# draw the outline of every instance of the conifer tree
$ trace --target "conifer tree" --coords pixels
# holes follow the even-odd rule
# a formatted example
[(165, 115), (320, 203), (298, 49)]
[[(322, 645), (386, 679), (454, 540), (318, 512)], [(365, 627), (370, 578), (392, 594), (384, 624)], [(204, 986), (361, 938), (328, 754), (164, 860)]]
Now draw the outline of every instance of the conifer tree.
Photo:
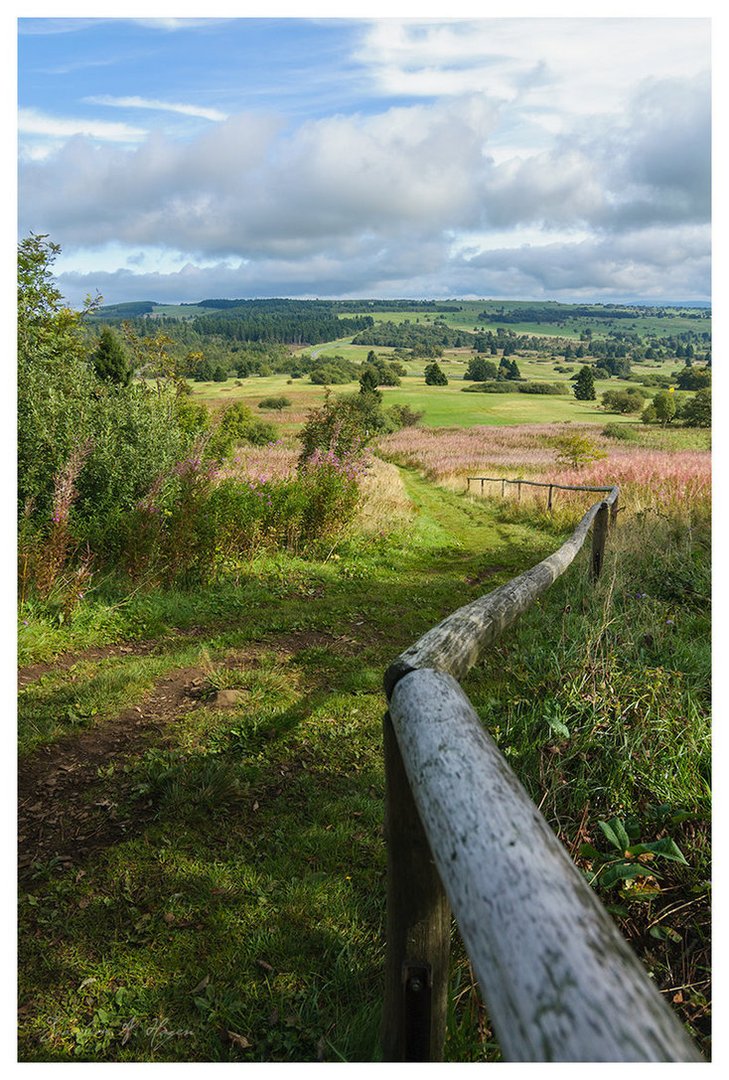
[(119, 385), (126, 386), (130, 384), (132, 373), (131, 368), (123, 348), (117, 338), (109, 327), (104, 327), (101, 331), (97, 347), (91, 358), (94, 370), (98, 378), (103, 381)]
[(595, 400), (596, 396), (593, 371), (589, 366), (585, 365), (580, 370), (575, 380), (574, 387), (574, 394), (576, 399), (581, 400)]

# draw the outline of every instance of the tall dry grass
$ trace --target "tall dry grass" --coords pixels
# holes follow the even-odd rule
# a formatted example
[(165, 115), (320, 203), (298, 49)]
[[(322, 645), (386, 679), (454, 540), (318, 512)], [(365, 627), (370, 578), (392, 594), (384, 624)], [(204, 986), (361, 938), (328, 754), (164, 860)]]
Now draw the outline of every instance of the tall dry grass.
[[(620, 485), (622, 505), (635, 512), (654, 509), (684, 517), (688, 514), (709, 514), (711, 498), (711, 451), (647, 449), (632, 443), (617, 444), (590, 425), (544, 424), (502, 428), (484, 427), (433, 430), (412, 428), (402, 430), (381, 440), (380, 449), (389, 460), (418, 469), (444, 486), (465, 490), (467, 476), (517, 477), (548, 482), (594, 486)], [(559, 460), (558, 439), (566, 434), (586, 435), (604, 457), (580, 468), (567, 468)], [(515, 485), (507, 485), (506, 496), (527, 506), (545, 506), (547, 497), (544, 491), (523, 486), (519, 494)], [(571, 496), (560, 491), (555, 496), (555, 506), (585, 505), (586, 494)], [(501, 496), (501, 485), (487, 482), (483, 488), (484, 496)], [(471, 484), (471, 494), (480, 495), (481, 485)]]
[(369, 461), (367, 469), (360, 484), (362, 498), (357, 519), (357, 527), (364, 533), (370, 535), (375, 534), (384, 536), (407, 527), (413, 519), (414, 509), (411, 501), (406, 491), (399, 471), (395, 465), (373, 456)]

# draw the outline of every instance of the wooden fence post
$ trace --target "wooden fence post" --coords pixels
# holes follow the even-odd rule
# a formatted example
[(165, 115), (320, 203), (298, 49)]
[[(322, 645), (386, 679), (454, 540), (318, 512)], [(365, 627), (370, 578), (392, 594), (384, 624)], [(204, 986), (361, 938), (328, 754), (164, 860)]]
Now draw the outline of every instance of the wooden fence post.
[(547, 508), (551, 513), (553, 501), (553, 485), (550, 484), (549, 487)]
[(381, 1036), (384, 1062), (442, 1061), (446, 1024), (451, 918), (450, 908), (413, 798), (389, 714), (384, 717), (384, 751), (386, 784), (385, 827), (387, 846), (387, 901), (385, 983)]
[(517, 481), (517, 500), (520, 501), (521, 499), (521, 481)]
[(612, 503), (610, 510), (610, 527), (612, 528), (617, 525), (618, 516), (618, 506), (619, 496), (616, 496)]
[(608, 531), (608, 521), (609, 517), (608, 504), (603, 502), (595, 517), (592, 528), (592, 550), (591, 573), (592, 579), (596, 580), (600, 575), (603, 563), (606, 538)]
[(481, 486), (481, 495), (483, 498), (484, 484), (484, 479), (482, 478), (480, 482)]

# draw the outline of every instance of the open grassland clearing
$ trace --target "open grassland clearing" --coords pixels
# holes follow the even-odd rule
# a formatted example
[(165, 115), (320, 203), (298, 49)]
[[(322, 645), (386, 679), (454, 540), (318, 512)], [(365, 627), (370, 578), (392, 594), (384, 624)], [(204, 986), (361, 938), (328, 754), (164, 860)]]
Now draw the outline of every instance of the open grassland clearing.
[[(440, 365), (450, 381), (445, 387), (426, 386), (423, 374), (404, 376), (399, 387), (381, 387), (385, 405), (404, 404), (423, 412), (422, 424), (427, 427), (466, 426), (484, 424), (499, 426), (569, 420), (598, 423), (605, 421), (606, 415), (597, 401), (579, 402), (570, 394), (563, 396), (528, 395), (517, 392), (501, 394), (463, 394), (463, 389), (471, 384), (463, 380), (464, 365), (445, 362)], [(321, 404), (325, 397), (325, 388), (301, 379), (291, 380), (285, 375), (271, 375), (243, 380), (230, 379), (224, 383), (193, 383), (193, 398), (201, 400), (215, 409), (240, 401), (258, 410), (258, 403), (268, 396), (281, 394), (291, 399), (291, 406), (273, 417), (286, 430), (296, 430), (305, 420), (306, 411)], [(337, 395), (359, 392), (359, 382), (353, 382), (331, 388)], [(596, 381), (597, 390), (616, 388), (616, 382)], [(631, 417), (611, 416), (618, 423), (629, 421)]]

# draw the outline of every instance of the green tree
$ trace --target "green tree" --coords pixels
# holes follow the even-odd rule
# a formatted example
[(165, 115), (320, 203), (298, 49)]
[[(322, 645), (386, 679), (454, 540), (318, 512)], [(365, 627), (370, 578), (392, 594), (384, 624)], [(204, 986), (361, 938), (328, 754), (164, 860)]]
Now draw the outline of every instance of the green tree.
[(676, 378), (676, 384), (678, 388), (682, 390), (697, 391), (709, 387), (711, 383), (711, 373), (708, 367), (698, 367), (692, 364), (679, 372)]
[(365, 394), (369, 393), (376, 394), (381, 401), (382, 397), (378, 387), (380, 381), (378, 369), (374, 364), (369, 364), (364, 367), (359, 379), (360, 387), (360, 393)]
[(471, 380), (481, 382), (497, 378), (498, 369), (496, 365), (491, 361), (486, 360), (480, 357), (476, 357), (470, 360), (467, 368), (463, 376), (464, 380)]
[(426, 365), (424, 373), (426, 385), (435, 386), (444, 386), (448, 384), (448, 378), (442, 370), (437, 362), (433, 363)]
[(653, 397), (653, 406), (655, 411), (656, 419), (664, 426), (670, 423), (674, 418), (676, 414), (676, 405), (675, 394), (671, 390), (661, 391)]
[(98, 378), (103, 381), (123, 386), (129, 385), (132, 375), (131, 365), (119, 340), (109, 327), (103, 327), (95, 350), (91, 357), (92, 364)]
[(591, 462), (607, 457), (606, 453), (600, 450), (592, 440), (585, 436), (579, 435), (571, 435), (558, 438), (553, 442), (558, 452), (557, 463), (578, 469)]
[(575, 380), (574, 387), (574, 394), (576, 399), (585, 401), (596, 399), (596, 395), (594, 383), (594, 376), (591, 367), (585, 365), (580, 369)]
[(697, 427), (706, 428), (711, 427), (712, 418), (711, 399), (711, 388), (705, 388), (698, 391), (686, 404), (683, 411), (683, 419), (685, 424), (690, 427)]

